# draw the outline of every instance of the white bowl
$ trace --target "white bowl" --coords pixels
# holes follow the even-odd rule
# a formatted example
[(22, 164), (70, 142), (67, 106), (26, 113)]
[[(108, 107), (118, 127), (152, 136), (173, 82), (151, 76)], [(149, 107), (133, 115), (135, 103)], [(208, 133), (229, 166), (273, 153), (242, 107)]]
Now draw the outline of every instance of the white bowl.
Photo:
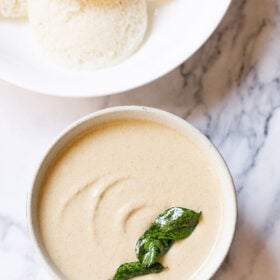
[(206, 262), (196, 275), (195, 279), (205, 280), (210, 278), (217, 270), (220, 266), (228, 252), (234, 235), (236, 222), (237, 211), (237, 207), (235, 191), (232, 179), (226, 164), (214, 145), (200, 132), (184, 120), (174, 115), (164, 111), (147, 107), (129, 106), (123, 106), (121, 107), (114, 107), (96, 112), (89, 115), (76, 122), (63, 132), (51, 146), (39, 167), (29, 196), (27, 208), (28, 220), (31, 236), (39, 256), (43, 263), (54, 279), (62, 279), (62, 276), (49, 257), (45, 250), (40, 238), (40, 234), (38, 228), (38, 198), (43, 179), (48, 168), (60, 150), (71, 140), (90, 128), (98, 124), (108, 121), (118, 119), (129, 118), (151, 120), (162, 123), (179, 131), (191, 138), (203, 151), (208, 157), (216, 171), (222, 183), (224, 204), (224, 222), (213, 252), (210, 258), (207, 258)]
[(182, 63), (188, 58), (207, 40), (223, 17), (229, 5), (232, 0), (149, 0), (149, 28), (144, 42), (137, 52), (117, 66), (93, 72), (75, 71), (56, 66), (42, 54), (32, 36), (27, 23), (14, 22), (0, 20), (0, 78), (24, 88), (38, 92), (59, 96), (80, 97), (99, 96), (117, 93), (138, 87), (154, 80), (164, 75)]

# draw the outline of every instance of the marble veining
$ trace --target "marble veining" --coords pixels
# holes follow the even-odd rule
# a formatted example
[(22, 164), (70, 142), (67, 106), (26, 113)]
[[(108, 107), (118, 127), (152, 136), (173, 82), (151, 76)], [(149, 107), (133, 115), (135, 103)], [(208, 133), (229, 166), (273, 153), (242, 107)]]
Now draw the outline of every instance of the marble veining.
[(207, 42), (193, 57), (164, 77), (148, 85), (132, 91), (109, 97), (82, 99), (67, 99), (43, 96), (0, 82), (0, 208), (0, 279), (15, 280), (29, 279), (34, 280), (50, 279), (36, 257), (26, 227), (25, 208), (26, 196), (38, 163), (52, 139), (64, 128), (73, 121), (95, 110), (111, 106), (132, 104), (152, 106), (167, 110), (188, 120), (208, 136), (219, 149), (227, 162), (232, 173), (238, 194), (239, 208), (239, 217), (236, 235), (232, 248), (223, 265), (213, 279), (256, 280), (280, 280), (280, 174), (279, 170), (280, 154), (280, 8), (280, 0), (233, 0), (231, 7), (216, 31)]

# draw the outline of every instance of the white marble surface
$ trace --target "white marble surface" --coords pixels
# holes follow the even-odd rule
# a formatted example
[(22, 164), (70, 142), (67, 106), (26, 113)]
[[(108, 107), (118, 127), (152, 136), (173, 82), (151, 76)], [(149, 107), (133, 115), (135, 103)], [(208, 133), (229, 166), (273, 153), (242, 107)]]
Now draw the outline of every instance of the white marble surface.
[(74, 120), (98, 109), (110, 106), (132, 104), (153, 106), (170, 111), (188, 120), (204, 132), (218, 147), (228, 163), (236, 184), (239, 202), (239, 219), (236, 237), (229, 255), (225, 263), (214, 279), (235, 279), (265, 280), (280, 279), (280, 163), (280, 0), (233, 0), (233, 4), (219, 28), (202, 49), (183, 65), (159, 80), (147, 86), (115, 96), (93, 99), (67, 99), (44, 96), (22, 90), (0, 81), (0, 266), (0, 280), (39, 280), (50, 279), (44, 270), (37, 262), (26, 228), (25, 209), (26, 197), (37, 165), (51, 140), (64, 128)]

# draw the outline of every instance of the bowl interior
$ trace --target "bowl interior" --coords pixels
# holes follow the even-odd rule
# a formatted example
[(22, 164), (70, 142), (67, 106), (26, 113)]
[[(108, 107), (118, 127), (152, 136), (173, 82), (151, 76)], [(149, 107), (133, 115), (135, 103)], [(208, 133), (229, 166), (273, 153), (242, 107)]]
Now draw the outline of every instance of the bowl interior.
[(214, 248), (200, 270), (195, 274), (195, 279), (209, 279), (216, 271), (224, 259), (228, 251), (232, 241), (235, 229), (236, 219), (236, 200), (234, 186), (229, 172), (225, 163), (217, 150), (209, 140), (195, 128), (185, 121), (169, 113), (156, 109), (144, 107), (130, 106), (126, 107), (117, 107), (111, 108), (94, 113), (88, 116), (74, 124), (59, 136), (46, 155), (41, 164), (36, 175), (29, 199), (28, 206), (29, 224), (32, 237), (41, 259), (49, 271), (55, 279), (59, 279), (63, 278), (60, 273), (52, 262), (45, 250), (41, 241), (38, 226), (38, 199), (42, 183), (47, 170), (59, 151), (74, 138), (96, 125), (111, 120), (129, 118), (155, 121), (169, 126), (181, 132), (194, 141), (207, 156), (215, 169), (221, 181), (224, 202), (223, 223), (220, 233)]

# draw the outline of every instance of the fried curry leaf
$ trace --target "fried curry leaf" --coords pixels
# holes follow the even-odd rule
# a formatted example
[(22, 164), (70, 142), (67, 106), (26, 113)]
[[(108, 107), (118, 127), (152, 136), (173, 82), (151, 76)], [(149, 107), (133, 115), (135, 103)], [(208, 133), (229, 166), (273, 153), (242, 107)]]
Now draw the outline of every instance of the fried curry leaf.
[(151, 266), (148, 268), (143, 267), (139, 262), (133, 262), (129, 263), (126, 263), (121, 265), (118, 269), (113, 279), (114, 280), (126, 280), (135, 277), (142, 276), (155, 273), (159, 273), (163, 271), (165, 269), (164, 268), (160, 263), (156, 263)]
[(157, 262), (158, 259), (162, 256), (169, 250), (173, 243), (173, 241), (171, 240), (161, 240), (157, 239), (147, 236), (142, 236), (138, 241), (135, 248), (136, 253), (137, 257), (141, 264), (145, 267), (149, 267), (153, 264)]
[(146, 232), (140, 237), (136, 244), (135, 251), (139, 262), (125, 263), (119, 267), (113, 279), (114, 280), (124, 280), (153, 273), (160, 273), (165, 269), (161, 264), (157, 262), (171, 247), (174, 241), (184, 239), (191, 235), (199, 222), (201, 212), (197, 212), (181, 207), (173, 207), (166, 210), (157, 217)]
[(175, 241), (184, 239), (191, 235), (194, 230), (199, 222), (199, 219), (201, 215), (201, 212), (196, 212), (185, 208), (177, 207), (173, 207), (168, 209), (158, 216), (154, 221), (149, 229), (145, 234), (158, 239), (166, 239)]
[(172, 245), (174, 241), (184, 239), (188, 237), (193, 232), (199, 221), (201, 214), (191, 210), (184, 208), (178, 207), (174, 207), (166, 210), (157, 217), (151, 225), (149, 229), (143, 234), (137, 242), (135, 249), (137, 257), (140, 262), (144, 267), (148, 267), (155, 263), (169, 250)]

